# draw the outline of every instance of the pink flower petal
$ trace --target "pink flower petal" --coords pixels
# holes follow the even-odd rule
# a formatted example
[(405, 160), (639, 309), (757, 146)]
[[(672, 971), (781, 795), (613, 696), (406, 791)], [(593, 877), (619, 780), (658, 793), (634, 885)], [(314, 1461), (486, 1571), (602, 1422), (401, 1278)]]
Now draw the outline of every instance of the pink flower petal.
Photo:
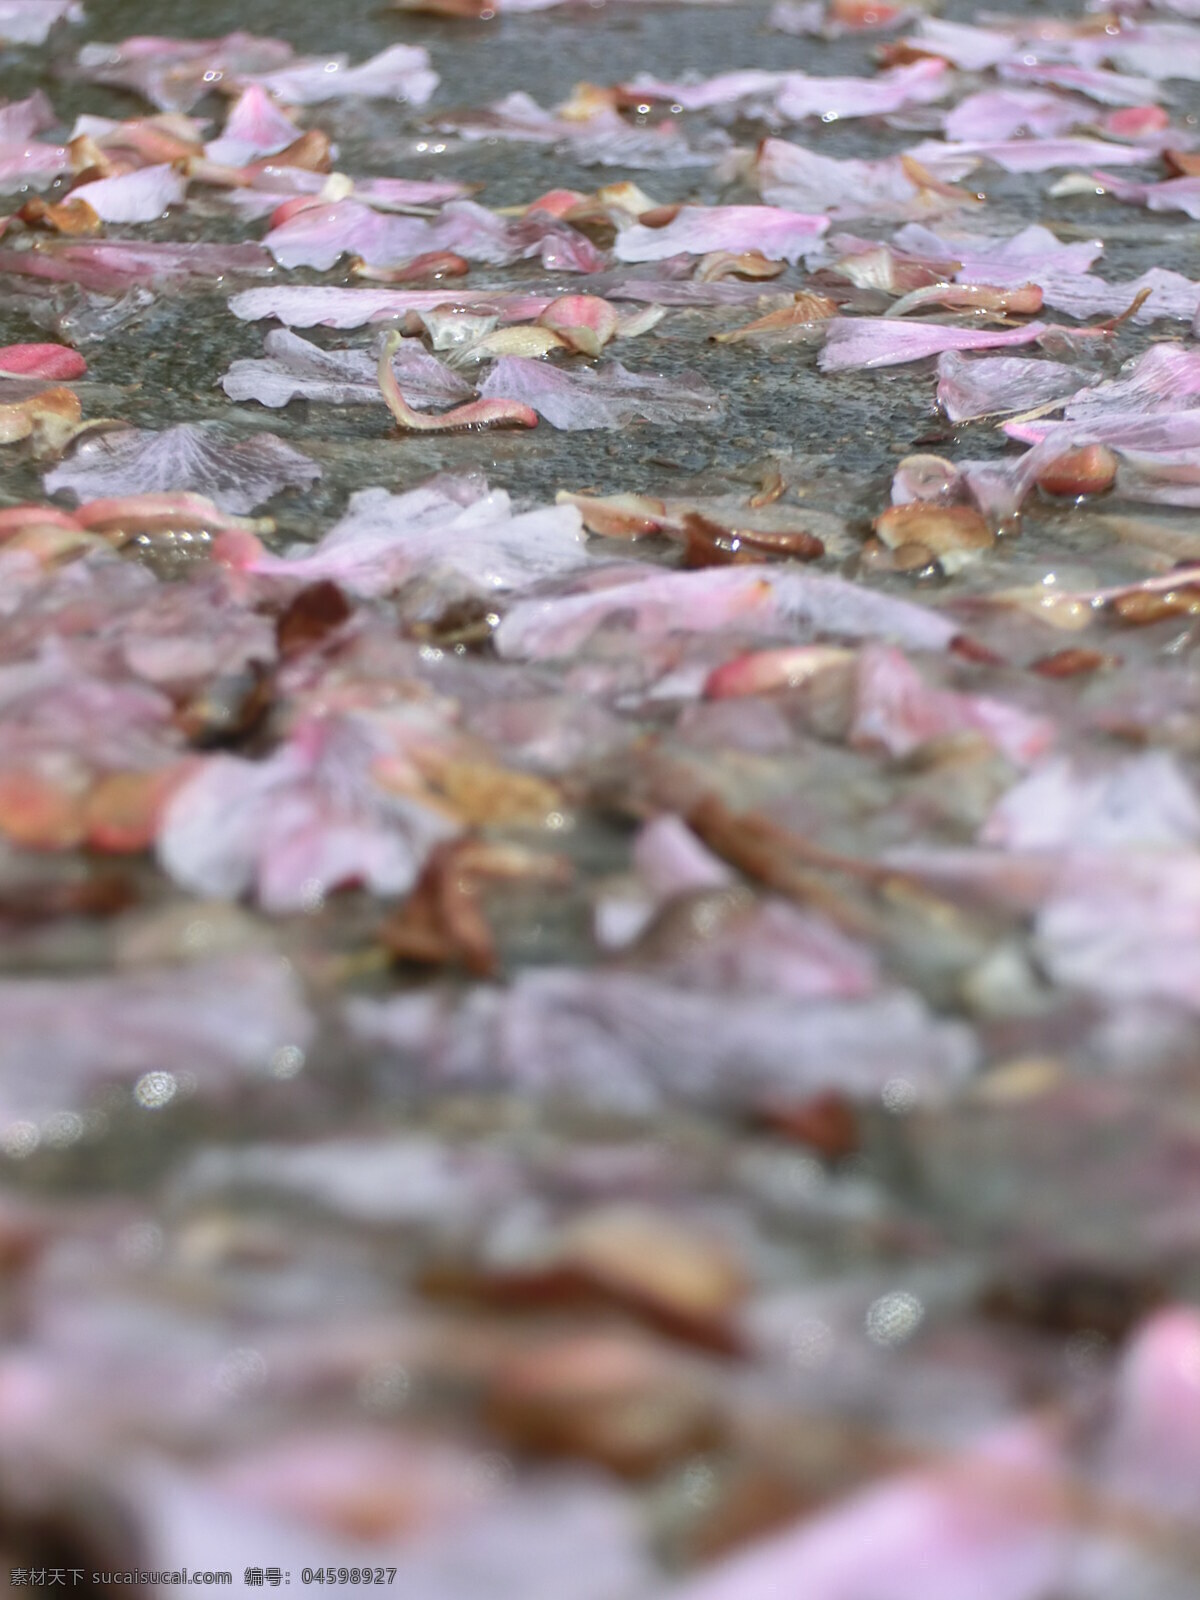
[(1079, 392), (1082, 386), (1079, 369), (1063, 363), (1014, 357), (982, 357), (974, 360), (948, 350), (939, 357), (937, 401), (952, 422), (1031, 410), (1055, 400), (1065, 401)]
[(638, 417), (650, 422), (704, 421), (717, 418), (721, 410), (720, 396), (692, 372), (669, 378), (631, 372), (614, 360), (593, 369), (569, 370), (527, 357), (504, 357), (497, 361), (479, 390), (485, 398), (521, 401), (540, 414), (557, 429), (621, 428)]
[(321, 103), (344, 97), (358, 97), (402, 102), (421, 107), (430, 99), (439, 81), (438, 74), (431, 69), (428, 51), (424, 47), (396, 44), (354, 67), (349, 66), (345, 56), (336, 56), (325, 61), (297, 62), (263, 74), (244, 76), (243, 81), (257, 84), (286, 104), (301, 105)]
[(258, 158), (283, 149), (299, 137), (302, 130), (283, 113), (262, 87), (253, 84), (246, 88), (230, 110), (220, 137), (204, 146), (208, 160), (238, 168)]
[(571, 348), (590, 356), (598, 356), (601, 350), (617, 333), (619, 319), (616, 311), (605, 299), (589, 295), (562, 296), (552, 302), (538, 319), (541, 325), (560, 335)]
[(84, 9), (78, 0), (0, 0), (0, 39), (12, 44), (39, 45), (45, 42), (54, 27), (62, 22), (81, 23), (84, 19)]
[(718, 207), (684, 207), (670, 224), (658, 229), (635, 224), (619, 233), (614, 249), (617, 260), (629, 262), (661, 261), (682, 252), (701, 256), (712, 251), (757, 249), (771, 259), (797, 261), (829, 227), (826, 217), (790, 211), (772, 206), (722, 206)]
[[(366, 350), (326, 350), (284, 329), (274, 329), (265, 336), (266, 360), (236, 360), (220, 382), (229, 399), (239, 402), (252, 400), (274, 409), (298, 399), (336, 405), (383, 404), (377, 376), (377, 358)], [(393, 356), (397, 379), (410, 405), (417, 407), (448, 406), (471, 397), (472, 389), (465, 381), (413, 339), (403, 341)]]
[(391, 593), (413, 576), (447, 571), (467, 580), (471, 589), (486, 596), (497, 591), (522, 588), (541, 579), (574, 570), (589, 563), (578, 510), (567, 505), (516, 514), (504, 490), (490, 490), (476, 480), (438, 480), (402, 495), (390, 495), (380, 487), (354, 493), (345, 516), (315, 544), (296, 548), (285, 557), (271, 555), (239, 538), (236, 545), (218, 545), (217, 556), (230, 552), (239, 570), (303, 584), (330, 579), (351, 594), (368, 597)]
[(87, 370), (87, 363), (78, 353), (66, 346), (54, 344), (19, 344), (0, 347), (0, 374), (14, 374), (57, 381), (69, 380), (83, 376)]
[(160, 432), (129, 428), (94, 435), (78, 441), (71, 455), (44, 477), (46, 493), (69, 488), (83, 501), (131, 494), (185, 490), (209, 496), (222, 510), (246, 514), (286, 487), (306, 487), (322, 474), (317, 464), (270, 433), (234, 435), (216, 424), (182, 424)]
[(519, 602), (509, 608), (494, 637), (500, 655), (521, 659), (549, 659), (573, 652), (610, 617), (630, 615), (635, 636), (642, 639), (659, 638), (673, 631), (704, 632), (734, 627), (771, 634), (824, 634), (835, 638), (886, 637), (915, 649), (942, 650), (956, 637), (958, 626), (938, 613), (833, 577), (798, 572), (786, 567), (724, 567), (672, 573), (647, 569), (647, 577), (593, 593)]
[(104, 222), (137, 223), (159, 220), (171, 206), (181, 205), (186, 197), (187, 181), (172, 165), (160, 165), (83, 184), (71, 191), (70, 199), (85, 201)]
[(433, 289), (378, 289), (280, 285), (242, 292), (232, 297), (229, 308), (237, 318), (252, 321), (274, 316), (289, 327), (327, 326), (342, 329), (358, 328), (376, 320), (385, 321), (401, 317), (408, 312), (429, 312), (448, 307), (468, 306), (499, 314), (503, 320), (521, 321), (538, 316), (553, 299), (551, 294), (522, 294), (507, 290), (469, 290), (451, 286)]
[(979, 733), (1016, 765), (1027, 766), (1047, 752), (1058, 736), (1054, 722), (997, 699), (931, 688), (898, 650), (870, 645), (860, 653), (851, 741), (862, 746), (882, 746), (890, 755), (904, 758), (929, 740), (967, 731)]
[(829, 321), (825, 345), (819, 357), (820, 370), (832, 372), (861, 368), (872, 369), (917, 360), (949, 350), (993, 349), (1033, 342), (1047, 330), (1044, 324), (1032, 322), (1023, 327), (1003, 331), (950, 327), (942, 324), (907, 322), (889, 318), (840, 318)]

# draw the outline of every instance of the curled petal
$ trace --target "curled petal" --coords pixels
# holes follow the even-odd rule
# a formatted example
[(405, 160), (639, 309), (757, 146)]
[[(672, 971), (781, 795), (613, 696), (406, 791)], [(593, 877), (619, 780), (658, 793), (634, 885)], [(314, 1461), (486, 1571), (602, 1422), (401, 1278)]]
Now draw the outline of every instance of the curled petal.
[(715, 342), (729, 343), (750, 339), (787, 340), (792, 333), (802, 338), (805, 330), (814, 329), (821, 323), (837, 315), (837, 305), (827, 297), (804, 292), (796, 295), (793, 304), (768, 313), (740, 327), (712, 336)]
[(618, 208), (637, 218), (658, 209), (660, 203), (650, 196), (635, 183), (629, 180), (603, 185), (596, 192), (596, 201), (607, 208)]
[(761, 694), (800, 686), (829, 668), (845, 666), (853, 660), (853, 652), (842, 647), (805, 645), (749, 652), (723, 664), (712, 672), (704, 685), (703, 694), (708, 700)]
[(353, 257), (349, 265), (352, 274), (370, 281), (390, 283), (403, 283), (440, 280), (446, 278), (465, 276), (469, 271), (469, 263), (461, 256), (449, 251), (433, 251), (420, 254), (394, 267), (373, 267), (358, 257)]
[(489, 332), (465, 353), (490, 356), (515, 356), (540, 359), (554, 350), (571, 348), (563, 335), (546, 327), (524, 325), (498, 329)]
[(788, 557), (805, 561), (818, 559), (826, 553), (823, 541), (806, 529), (768, 530), (731, 526), (694, 512), (685, 512), (682, 521), (684, 548), (683, 565), (688, 568), (761, 562), (772, 556)]
[(20, 402), (0, 406), (0, 443), (9, 443), (30, 437), (37, 455), (52, 454), (62, 449), (78, 429), (83, 414), (77, 396), (68, 388), (54, 387)]
[(1012, 314), (1032, 314), (1041, 310), (1043, 305), (1043, 291), (1037, 284), (1029, 283), (1017, 287), (1003, 288), (971, 284), (936, 283), (910, 291), (884, 312), (885, 317), (899, 317), (911, 310), (932, 304), (958, 309), (982, 310)]
[(0, 405), (0, 444), (14, 443), (26, 438), (31, 434), (33, 425), (25, 402)]
[(329, 135), (319, 128), (312, 128), (307, 130), (283, 149), (248, 164), (244, 170), (253, 177), (279, 167), (287, 167), (321, 173), (329, 173), (332, 163), (332, 147)]
[(571, 349), (594, 357), (615, 336), (618, 326), (618, 315), (614, 307), (606, 300), (597, 296), (582, 294), (561, 297), (551, 302), (538, 319), (541, 325), (555, 332)]
[(274, 525), (270, 518), (249, 519), (224, 512), (205, 496), (189, 492), (131, 494), (94, 500), (79, 506), (72, 519), (83, 528), (108, 534), (118, 530), (128, 535), (182, 530), (214, 532), (229, 530), (245, 530), (253, 533), (271, 531)]
[(899, 551), (907, 547), (915, 547), (936, 558), (946, 572), (956, 571), (994, 543), (994, 538), (983, 517), (974, 507), (962, 505), (937, 505), (930, 501), (915, 500), (905, 504), (892, 505), (877, 518), (874, 525), (877, 536), (890, 549)]
[(730, 277), (757, 279), (767, 279), (779, 276), (786, 268), (786, 262), (767, 258), (761, 251), (753, 250), (738, 252), (723, 250), (710, 253), (701, 259), (694, 274), (696, 281), (718, 281)]
[(177, 788), (195, 769), (195, 763), (184, 760), (160, 769), (145, 772), (127, 771), (107, 774), (96, 783), (83, 803), (82, 822), (87, 842), (92, 848), (111, 853), (134, 853), (149, 849), (154, 843), (166, 805)]
[(628, 493), (597, 497), (558, 491), (555, 503), (573, 505), (578, 509), (588, 532), (601, 536), (634, 539), (659, 532), (667, 520), (664, 503), (656, 498)]
[(50, 777), (30, 768), (15, 768), (0, 773), (0, 836), (25, 849), (48, 851), (74, 848), (84, 837), (81, 794), (73, 782), (54, 782)]
[(61, 381), (81, 377), (87, 372), (87, 365), (83, 357), (67, 346), (51, 343), (30, 343), (0, 347), (0, 375), (18, 374), (23, 376)]
[(5, 541), (21, 533), (31, 526), (54, 527), (67, 532), (78, 532), (82, 526), (77, 516), (53, 506), (32, 504), (22, 504), (0, 510), (0, 541)]
[(1042, 471), (1037, 480), (1039, 486), (1044, 492), (1055, 495), (1077, 496), (1104, 492), (1112, 488), (1116, 478), (1118, 462), (1114, 452), (1102, 444), (1089, 444), (1072, 449), (1059, 456)]
[(49, 569), (85, 553), (102, 547), (102, 542), (97, 536), (47, 520), (33, 521), (10, 533), (4, 540), (6, 551), (20, 551), (31, 557), (40, 568)]
[(122, 169), (96, 142), (90, 135), (84, 134), (68, 141), (66, 147), (70, 162), (70, 170), (73, 176), (81, 178), (85, 173), (88, 178), (111, 177)]
[(520, 214), (529, 215), (538, 212), (561, 218), (567, 218), (581, 207), (588, 207), (593, 197), (579, 191), (561, 188), (548, 191), (520, 209)]
[(656, 326), (668, 312), (665, 306), (651, 303), (619, 316), (617, 328), (617, 337), (624, 339), (638, 337)]
[(103, 226), (99, 216), (86, 200), (75, 198), (56, 204), (48, 203), (35, 195), (16, 212), (21, 221), (31, 228), (72, 237), (92, 235), (100, 232)]
[(898, 161), (904, 174), (921, 195), (934, 195), (960, 205), (982, 202), (982, 196), (940, 179), (922, 164), (910, 155), (902, 154)]
[(533, 427), (537, 425), (537, 413), (521, 402), (498, 398), (473, 401), (441, 414), (432, 416), (419, 414), (408, 405), (400, 391), (391, 361), (399, 346), (401, 335), (393, 331), (383, 343), (378, 364), (378, 380), (382, 394), (398, 425), (406, 431), (444, 431), (449, 429), (506, 426)]
[(947, 504), (961, 498), (962, 486), (961, 474), (954, 463), (940, 456), (922, 453), (908, 456), (902, 459), (893, 478), (892, 501), (897, 505), (913, 502), (933, 502)]

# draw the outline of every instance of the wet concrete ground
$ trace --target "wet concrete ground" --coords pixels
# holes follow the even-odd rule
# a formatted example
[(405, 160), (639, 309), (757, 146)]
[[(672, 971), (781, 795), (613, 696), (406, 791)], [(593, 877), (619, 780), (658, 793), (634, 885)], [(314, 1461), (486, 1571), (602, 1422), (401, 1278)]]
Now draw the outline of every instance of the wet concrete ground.
[[(7, 1164), (8, 1190), (35, 1203), (78, 1205), (92, 1218), (39, 1293), (111, 1308), (90, 1398), (127, 1350), (166, 1391), (195, 1356), (229, 1376), (224, 1412), (154, 1442), (195, 1465), (275, 1430), (368, 1427), (445, 1440), (502, 1488), (536, 1478), (549, 1455), (528, 1412), (479, 1405), (480, 1340), (512, 1362), (539, 1340), (626, 1329), (621, 1319), (488, 1279), (488, 1256), (527, 1266), (561, 1214), (631, 1196), (722, 1240), (754, 1289), (744, 1307), (761, 1352), (739, 1366), (658, 1329), (669, 1373), (696, 1365), (718, 1423), (657, 1374), (637, 1402), (667, 1407), (660, 1451), (621, 1476), (662, 1571), (679, 1571), (866, 1479), (899, 1456), (953, 1447), (1023, 1403), (1091, 1395), (1137, 1313), (1155, 1298), (1200, 1296), (1195, 1250), (1172, 1244), (1171, 1201), (1193, 1206), (1200, 1107), (1184, 1022), (1161, 1048), (1160, 1102), (1137, 1087), (1137, 1018), (1123, 1020), (1077, 1078), (1063, 1071), (1095, 1017), (1067, 1006), (1050, 1022), (984, 1014), (988, 1083), (947, 1110), (882, 1103), (856, 1112), (855, 1149), (830, 1156), (752, 1119), (679, 1108), (632, 1119), (522, 1094), (437, 1093), (348, 1041), (332, 1018), (345, 992), (384, 996), (423, 979), (388, 962), (375, 941), (380, 906), (353, 890), (306, 915), (272, 919), (246, 908), (196, 907), (144, 862), (129, 866), (141, 900), (116, 920), (65, 919), (3, 933), (0, 960), (8, 973), (80, 973), (187, 956), (198, 935), (214, 953), (281, 952), (309, 982), (326, 1026), (302, 1076), (221, 1105), (178, 1104), (157, 1117), (113, 1094), (96, 1135)], [(436, 472), (480, 471), (523, 503), (545, 503), (560, 489), (744, 498), (778, 464), (793, 502), (837, 528), (823, 570), (850, 573), (900, 457), (929, 447), (953, 459), (1011, 451), (988, 422), (950, 430), (935, 410), (930, 362), (879, 373), (818, 374), (815, 348), (764, 353), (710, 341), (743, 310), (675, 311), (628, 353), (637, 370), (698, 371), (725, 398), (724, 416), (702, 425), (398, 439), (375, 408), (232, 406), (217, 383), (233, 358), (260, 355), (264, 326), (234, 320), (224, 286), (160, 296), (109, 336), (82, 343), (91, 370), (78, 389), (86, 414), (150, 425), (215, 418), (248, 432), (267, 426), (321, 463), (320, 485), (272, 503), (280, 545), (319, 534), (367, 484), (407, 490)], [(432, 109), (484, 105), (519, 87), (550, 106), (580, 82), (753, 66), (870, 72), (871, 39), (821, 43), (768, 32), (765, 4), (704, 8), (602, 6), (475, 23), (400, 16), (359, 0), (334, 8), (267, 0), (181, 9), (169, 0), (88, 0), (88, 21), (49, 50), (0, 58), (0, 85), (8, 99), (45, 86), (66, 124), (81, 110), (131, 116), (138, 102), (54, 74), (81, 40), (157, 32), (214, 35), (238, 27), (358, 59), (399, 40), (426, 45), (442, 78)], [(439, 138), (399, 107), (358, 103), (315, 111), (355, 173), (479, 181), (486, 205), (518, 204), (555, 185), (589, 190), (623, 172), (575, 167), (553, 148)], [(589, 924), (599, 879), (626, 866), (638, 804), (586, 808), (557, 843), (577, 869), (571, 889), (528, 888), (494, 897), (493, 927), (504, 970), (595, 958)], [(1043, 221), (1064, 238), (1103, 237), (1105, 276), (1128, 278), (1153, 265), (1197, 273), (1196, 227), (1094, 197), (1047, 201), (1048, 179), (986, 174), (990, 231)], [(1141, 577), (1146, 557), (1083, 508), (1044, 503), (960, 587), (1014, 587), (1058, 570), (1067, 588)], [(891, 842), (893, 810), (922, 774), (880, 775), (849, 759), (813, 786), (827, 847), (870, 854)], [(396, 1161), (365, 1201), (280, 1180), (263, 1149), (337, 1140), (393, 1145)], [(970, 919), (893, 945), (887, 959), (935, 1005), (960, 1016), (961, 939), (987, 957), (991, 924)], [(777, 764), (711, 757), (718, 788), (784, 813), (807, 783), (807, 746)], [(877, 155), (905, 148), (925, 125), (919, 112), (909, 132), (860, 121), (817, 129), (811, 142), (828, 155)], [(746, 195), (702, 170), (629, 173), (659, 200), (717, 202)], [(57, 309), (0, 284), (0, 343), (55, 336)], [(184, 218), (142, 231), (141, 237), (242, 238), (224, 212), (200, 198)], [(443, 1181), (442, 1209), (411, 1198), (414, 1151), (424, 1144), (462, 1169)], [(557, 1453), (611, 1473), (614, 1452), (586, 1417)], [(0, 463), (0, 499), (12, 505), (39, 494), (39, 468), (10, 452)], [(1165, 329), (1123, 331), (1097, 360), (1108, 373)], [(472, 286), (545, 284), (544, 273), (474, 268)], [(936, 601), (944, 578), (875, 579), (896, 593)], [(1124, 638), (1131, 669), (1153, 665), (1170, 641)], [(121, 1449), (156, 1438), (153, 1419), (112, 1428)], [(16, 1514), (7, 1535), (22, 1562), (40, 1545)], [(706, 756), (666, 741), (669, 760), (694, 773)], [(493, 1211), (476, 1178), (495, 1167), (502, 1198)], [(1189, 539), (1193, 513), (1155, 513)], [(750, 144), (759, 130), (731, 121), (729, 137)], [(1191, 623), (1179, 623), (1177, 657), (1192, 649)], [(364, 330), (323, 342), (370, 344)], [(26, 1312), (14, 1290), (13, 1335)], [(1197, 97), (1173, 84), (1180, 110)], [(772, 289), (803, 282), (794, 268)]]

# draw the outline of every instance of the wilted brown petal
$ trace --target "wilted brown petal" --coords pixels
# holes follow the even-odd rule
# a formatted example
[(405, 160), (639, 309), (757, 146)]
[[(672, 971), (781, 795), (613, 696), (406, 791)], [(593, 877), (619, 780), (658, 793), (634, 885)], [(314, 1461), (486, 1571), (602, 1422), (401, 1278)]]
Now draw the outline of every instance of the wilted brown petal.
[(659, 1472), (673, 1460), (718, 1446), (724, 1430), (711, 1392), (664, 1351), (635, 1335), (614, 1329), (610, 1332), (571, 1333), (538, 1342), (501, 1365), (490, 1386), (484, 1413), (491, 1428), (523, 1450), (588, 1459), (623, 1475), (638, 1478)]
[(714, 335), (714, 341), (722, 343), (737, 342), (748, 339), (782, 337), (809, 329), (838, 314), (838, 308), (835, 302), (827, 297), (808, 293), (796, 294), (792, 305), (768, 313), (738, 328)]
[(992, 546), (995, 539), (982, 515), (971, 506), (940, 505), (925, 501), (913, 501), (902, 505), (893, 505), (876, 518), (874, 525), (877, 536), (889, 548), (898, 553), (908, 547), (917, 547), (930, 553), (948, 571), (954, 571)]
[(652, 497), (630, 494), (617, 494), (605, 496), (591, 496), (560, 490), (556, 496), (556, 503), (573, 505), (580, 511), (585, 528), (591, 533), (607, 537), (635, 539), (660, 532), (667, 519), (663, 502)]
[(554, 1256), (602, 1292), (638, 1311), (666, 1329), (718, 1349), (736, 1349), (738, 1340), (730, 1319), (749, 1288), (741, 1265), (721, 1242), (652, 1210), (632, 1206), (616, 1205), (587, 1214), (563, 1230)]
[(57, 204), (48, 203), (39, 197), (33, 197), (20, 208), (16, 215), (29, 227), (66, 236), (90, 236), (102, 231), (103, 223), (91, 205), (84, 199), (69, 199)]
[(774, 1104), (764, 1108), (763, 1116), (770, 1127), (812, 1148), (829, 1160), (837, 1160), (853, 1154), (860, 1148), (860, 1134), (856, 1112), (851, 1102), (833, 1090), (793, 1106)]
[(1069, 678), (1108, 669), (1119, 665), (1121, 658), (1096, 650), (1076, 647), (1064, 649), (1042, 657), (1031, 663), (1031, 669), (1043, 676), (1053, 678)]
[(767, 279), (777, 277), (786, 270), (786, 262), (768, 259), (760, 251), (752, 250), (744, 252), (719, 251), (703, 256), (697, 265), (694, 276), (697, 281), (712, 282), (734, 277), (753, 279)]
[(56, 781), (31, 769), (18, 769), (0, 771), (0, 833), (13, 844), (32, 850), (64, 850), (78, 845), (85, 837), (84, 786), (76, 780)]
[(88, 844), (93, 848), (110, 853), (129, 853), (147, 850), (155, 840), (163, 811), (173, 792), (192, 771), (191, 763), (181, 762), (154, 772), (131, 772), (110, 774), (99, 780), (90, 791), (83, 806), (83, 826)]
[(286, 657), (298, 654), (321, 644), (347, 621), (351, 614), (351, 606), (341, 589), (332, 580), (322, 580), (302, 588), (291, 600), (276, 622), (276, 639), (281, 656)]
[(1102, 445), (1087, 445), (1068, 451), (1042, 470), (1037, 479), (1038, 487), (1048, 494), (1076, 496), (1103, 493), (1112, 488), (1116, 478), (1118, 463), (1113, 451)]

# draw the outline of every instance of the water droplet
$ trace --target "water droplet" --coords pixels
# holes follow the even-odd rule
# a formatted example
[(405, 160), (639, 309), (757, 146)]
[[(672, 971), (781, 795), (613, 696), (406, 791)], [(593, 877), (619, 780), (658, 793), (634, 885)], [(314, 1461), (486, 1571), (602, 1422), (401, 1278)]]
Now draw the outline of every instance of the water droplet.
[(880, 1297), (869, 1307), (865, 1320), (868, 1337), (875, 1343), (885, 1348), (900, 1345), (914, 1333), (924, 1317), (924, 1307), (917, 1297), (905, 1291), (896, 1291)]

